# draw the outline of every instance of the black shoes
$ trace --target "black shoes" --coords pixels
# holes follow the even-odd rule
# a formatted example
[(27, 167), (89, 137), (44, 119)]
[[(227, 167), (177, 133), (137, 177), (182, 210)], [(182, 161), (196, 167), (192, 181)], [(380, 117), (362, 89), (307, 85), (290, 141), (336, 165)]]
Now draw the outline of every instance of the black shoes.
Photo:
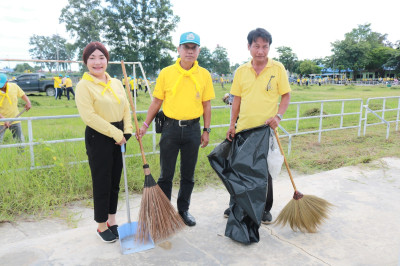
[(108, 243), (112, 243), (116, 241), (117, 239), (117, 238), (112, 232), (110, 229), (104, 230), (106, 231), (100, 232), (97, 228), (97, 234), (101, 239), (104, 242)]
[[(272, 216), (270, 212), (264, 211), (262, 217), (262, 221), (260, 221), (264, 224), (271, 224), (272, 220)], [(230, 208), (227, 208), (224, 212), (224, 217), (227, 218), (229, 217), (231, 210), (230, 212)]]
[(224, 217), (227, 218), (229, 217), (231, 210), (230, 212), (230, 208), (227, 208), (224, 212)]
[(271, 224), (272, 220), (272, 216), (270, 212), (265, 211), (263, 212), (262, 221), (260, 221), (264, 224)]
[(179, 213), (182, 218), (184, 222), (187, 226), (192, 226), (196, 225), (196, 221), (194, 217), (187, 211), (182, 211), (184, 212), (179, 211)]
[(118, 240), (119, 236), (118, 229), (118, 225), (116, 225), (110, 226), (108, 222), (107, 221), (107, 226), (116, 237)]

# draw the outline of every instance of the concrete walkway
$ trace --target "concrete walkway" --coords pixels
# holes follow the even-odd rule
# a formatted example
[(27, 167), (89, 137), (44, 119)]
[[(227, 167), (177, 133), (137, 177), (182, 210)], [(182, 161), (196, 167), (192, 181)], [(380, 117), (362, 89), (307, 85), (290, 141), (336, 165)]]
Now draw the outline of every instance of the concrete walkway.
[[(205, 189), (193, 193), (190, 212), (196, 217), (198, 224), (194, 227), (188, 228), (169, 239), (157, 244), (155, 248), (144, 252), (127, 255), (121, 255), (119, 242), (108, 244), (101, 242), (95, 233), (96, 225), (93, 220), (93, 209), (85, 208), (83, 202), (70, 207), (65, 216), (76, 212), (79, 219), (75, 229), (68, 225), (65, 219), (48, 219), (40, 221), (20, 221), (14, 224), (6, 223), (0, 224), (0, 265), (400, 265), (400, 158), (384, 158), (378, 161), (355, 167), (348, 167), (311, 175), (295, 177), (296, 185), (301, 192), (322, 197), (335, 205), (330, 217), (321, 227), (318, 233), (313, 234), (294, 232), (288, 227), (267, 226), (263, 224), (260, 229), (260, 242), (247, 246), (235, 242), (224, 236), (226, 221), (222, 213), (228, 205), (229, 195), (223, 187)], [(280, 211), (291, 199), (293, 192), (289, 179), (283, 167), (281, 175), (274, 183), (274, 205), (271, 213), (275, 218)], [(133, 219), (137, 219), (140, 200), (140, 195), (133, 195), (131, 202)], [(126, 210), (122, 199), (117, 216), (120, 225), (127, 222)]]

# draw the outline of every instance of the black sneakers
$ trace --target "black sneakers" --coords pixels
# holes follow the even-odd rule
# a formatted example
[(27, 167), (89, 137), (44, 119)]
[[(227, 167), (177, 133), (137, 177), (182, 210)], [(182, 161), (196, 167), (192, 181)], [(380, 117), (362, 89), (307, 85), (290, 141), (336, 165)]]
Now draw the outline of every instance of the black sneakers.
[(230, 212), (230, 208), (227, 208), (224, 212), (224, 217), (227, 218), (229, 217), (231, 210)]
[(263, 212), (262, 221), (260, 221), (264, 224), (271, 224), (272, 220), (272, 216), (270, 212), (265, 211)]
[[(260, 221), (264, 224), (271, 224), (272, 220), (272, 216), (270, 212), (265, 211), (263, 212), (262, 221)], [(224, 212), (224, 217), (227, 218), (229, 217), (231, 210), (230, 212), (230, 208), (227, 208)]]
[(112, 243), (116, 241), (117, 239), (117, 238), (112, 232), (110, 229), (104, 230), (106, 231), (100, 232), (97, 228), (97, 233), (99, 237), (100, 237), (102, 241), (108, 243)]
[(116, 237), (117, 239), (119, 238), (119, 234), (117, 229), (118, 227), (118, 225), (116, 225), (110, 226), (108, 222), (107, 221), (107, 226)]

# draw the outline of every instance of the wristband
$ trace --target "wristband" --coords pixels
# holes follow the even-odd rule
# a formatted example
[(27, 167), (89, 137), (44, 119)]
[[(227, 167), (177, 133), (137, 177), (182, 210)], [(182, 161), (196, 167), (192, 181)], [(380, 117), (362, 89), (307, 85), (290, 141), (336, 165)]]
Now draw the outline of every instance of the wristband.
[(149, 125), (144, 121), (143, 124), (147, 127), (145, 128), (149, 128)]

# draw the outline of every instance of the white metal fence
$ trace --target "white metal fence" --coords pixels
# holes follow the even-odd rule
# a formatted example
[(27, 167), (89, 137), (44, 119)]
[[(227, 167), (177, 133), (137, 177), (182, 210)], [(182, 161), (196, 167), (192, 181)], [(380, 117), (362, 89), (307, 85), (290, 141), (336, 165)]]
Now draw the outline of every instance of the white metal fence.
[[(394, 97), (385, 97), (369, 98), (364, 106), (362, 99), (323, 100), (319, 101), (291, 102), (289, 107), (288, 114), (292, 113), (294, 116), (287, 115), (282, 121), (279, 127), (284, 133), (280, 137), (288, 137), (288, 154), (290, 154), (292, 138), (294, 136), (308, 134), (318, 134), (318, 142), (321, 142), (321, 137), (323, 132), (356, 128), (358, 129), (358, 136), (360, 136), (363, 122), (364, 124), (364, 134), (365, 136), (367, 127), (377, 125), (385, 124), (387, 127), (386, 140), (389, 136), (390, 123), (395, 123), (397, 132), (400, 119), (400, 96)], [(35, 166), (35, 157), (34, 146), (38, 145), (84, 141), (84, 137), (76, 138), (37, 141), (35, 138), (32, 125), (34, 121), (45, 120), (78, 118), (80, 115), (64, 115), (60, 116), (49, 116), (0, 119), (0, 122), (17, 120), (20, 121), (27, 121), (28, 129), (28, 140), (23, 143), (19, 143), (0, 145), (0, 149), (20, 147), (29, 147), (30, 155), (30, 169), (53, 167), (54, 165)], [(156, 136), (154, 122), (151, 130), (146, 133), (152, 135), (152, 150), (149, 154), (158, 153)], [(301, 114), (311, 106), (319, 106), (316, 110), (318, 114), (308, 115)], [(317, 129), (310, 130), (308, 125), (303, 126), (304, 122), (313, 120), (318, 124)], [(212, 110), (223, 109), (230, 113), (230, 106), (213, 106)], [(217, 125), (211, 125), (211, 128), (228, 128), (230, 124), (219, 124)], [(327, 124), (324, 120), (329, 118), (334, 119)], [(73, 164), (87, 161), (74, 161), (68, 163)], [(148, 111), (137, 111), (138, 114), (144, 114)], [(330, 114), (324, 112), (330, 108)], [(376, 118), (371, 120), (371, 113)], [(390, 113), (391, 120), (386, 119)], [(130, 156), (137, 156), (141, 154), (131, 154)], [(212, 143), (209, 145), (217, 145), (220, 143)], [(338, 109), (341, 110), (338, 112), (331, 112)], [(337, 105), (332, 109), (332, 105)], [(345, 119), (350, 120), (345, 123)], [(363, 110), (365, 110), (363, 119)], [(351, 118), (357, 117), (356, 120)], [(336, 108), (338, 104), (340, 108)], [(390, 100), (390, 107), (388, 103)], [(350, 109), (350, 111), (345, 110)]]

